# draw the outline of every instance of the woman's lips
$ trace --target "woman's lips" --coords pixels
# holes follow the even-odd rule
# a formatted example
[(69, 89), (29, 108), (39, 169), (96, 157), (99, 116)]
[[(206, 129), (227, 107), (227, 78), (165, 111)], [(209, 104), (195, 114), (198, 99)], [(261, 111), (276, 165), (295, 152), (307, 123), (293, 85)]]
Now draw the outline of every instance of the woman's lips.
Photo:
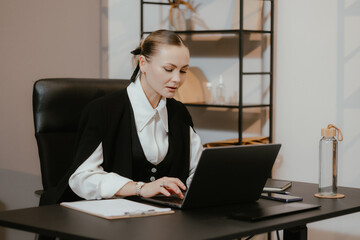
[(171, 92), (175, 92), (177, 89), (177, 87), (167, 87), (167, 89)]

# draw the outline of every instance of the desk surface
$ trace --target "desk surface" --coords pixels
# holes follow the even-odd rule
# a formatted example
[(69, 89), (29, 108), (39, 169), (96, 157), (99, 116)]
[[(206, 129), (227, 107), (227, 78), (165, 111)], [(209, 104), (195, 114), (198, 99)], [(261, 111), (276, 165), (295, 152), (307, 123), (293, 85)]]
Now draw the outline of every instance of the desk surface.
[[(339, 191), (347, 196), (343, 199), (318, 199), (312, 196), (317, 192), (317, 184), (293, 182), (293, 186), (289, 189), (292, 195), (302, 196), (305, 203), (321, 204), (321, 208), (314, 210), (269, 219), (256, 222), (247, 222), (228, 218), (229, 214), (244, 206), (238, 205), (232, 205), (213, 208), (186, 210), (176, 210), (175, 214), (150, 217), (108, 220), (93, 216), (57, 205), (30, 208), (0, 212), (0, 225), (7, 227), (53, 236), (63, 237), (69, 239), (117, 239), (121, 238), (128, 239), (217, 239), (230, 239), (282, 229), (290, 228), (321, 220), (335, 217), (360, 211), (360, 189), (339, 187)], [(262, 206), (270, 206), (282, 203), (260, 199), (257, 203)]]

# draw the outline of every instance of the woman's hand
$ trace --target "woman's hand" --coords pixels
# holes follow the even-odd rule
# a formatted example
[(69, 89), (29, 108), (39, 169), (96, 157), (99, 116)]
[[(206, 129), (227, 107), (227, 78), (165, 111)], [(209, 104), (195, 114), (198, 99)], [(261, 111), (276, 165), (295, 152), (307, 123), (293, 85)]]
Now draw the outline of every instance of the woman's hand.
[(146, 197), (152, 197), (158, 194), (162, 194), (166, 196), (177, 195), (182, 199), (184, 198), (183, 193), (182, 195), (182, 190), (186, 190), (186, 186), (177, 178), (168, 177), (164, 177), (152, 182), (146, 183), (141, 189), (141, 196)]

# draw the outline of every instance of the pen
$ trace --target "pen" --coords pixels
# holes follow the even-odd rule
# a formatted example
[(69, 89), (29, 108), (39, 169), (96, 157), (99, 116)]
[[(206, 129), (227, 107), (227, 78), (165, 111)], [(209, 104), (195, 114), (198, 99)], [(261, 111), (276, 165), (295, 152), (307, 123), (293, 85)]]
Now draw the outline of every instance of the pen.
[(291, 193), (289, 192), (283, 191), (281, 192), (273, 192), (276, 193), (281, 194), (288, 195)]
[(128, 212), (124, 212), (124, 215), (131, 216), (137, 216), (146, 215), (150, 213), (150, 214), (155, 212), (155, 210), (153, 209), (149, 209), (151, 210), (144, 211), (136, 210), (138, 211)]

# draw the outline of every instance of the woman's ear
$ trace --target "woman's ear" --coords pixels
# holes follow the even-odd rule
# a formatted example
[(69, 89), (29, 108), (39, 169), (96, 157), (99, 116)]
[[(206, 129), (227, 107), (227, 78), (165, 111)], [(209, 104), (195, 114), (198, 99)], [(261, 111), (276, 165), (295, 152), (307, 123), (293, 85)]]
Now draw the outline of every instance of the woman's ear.
[(140, 55), (139, 59), (139, 63), (140, 71), (143, 73), (147, 72), (146, 71), (147, 62), (145, 56), (141, 55)]

